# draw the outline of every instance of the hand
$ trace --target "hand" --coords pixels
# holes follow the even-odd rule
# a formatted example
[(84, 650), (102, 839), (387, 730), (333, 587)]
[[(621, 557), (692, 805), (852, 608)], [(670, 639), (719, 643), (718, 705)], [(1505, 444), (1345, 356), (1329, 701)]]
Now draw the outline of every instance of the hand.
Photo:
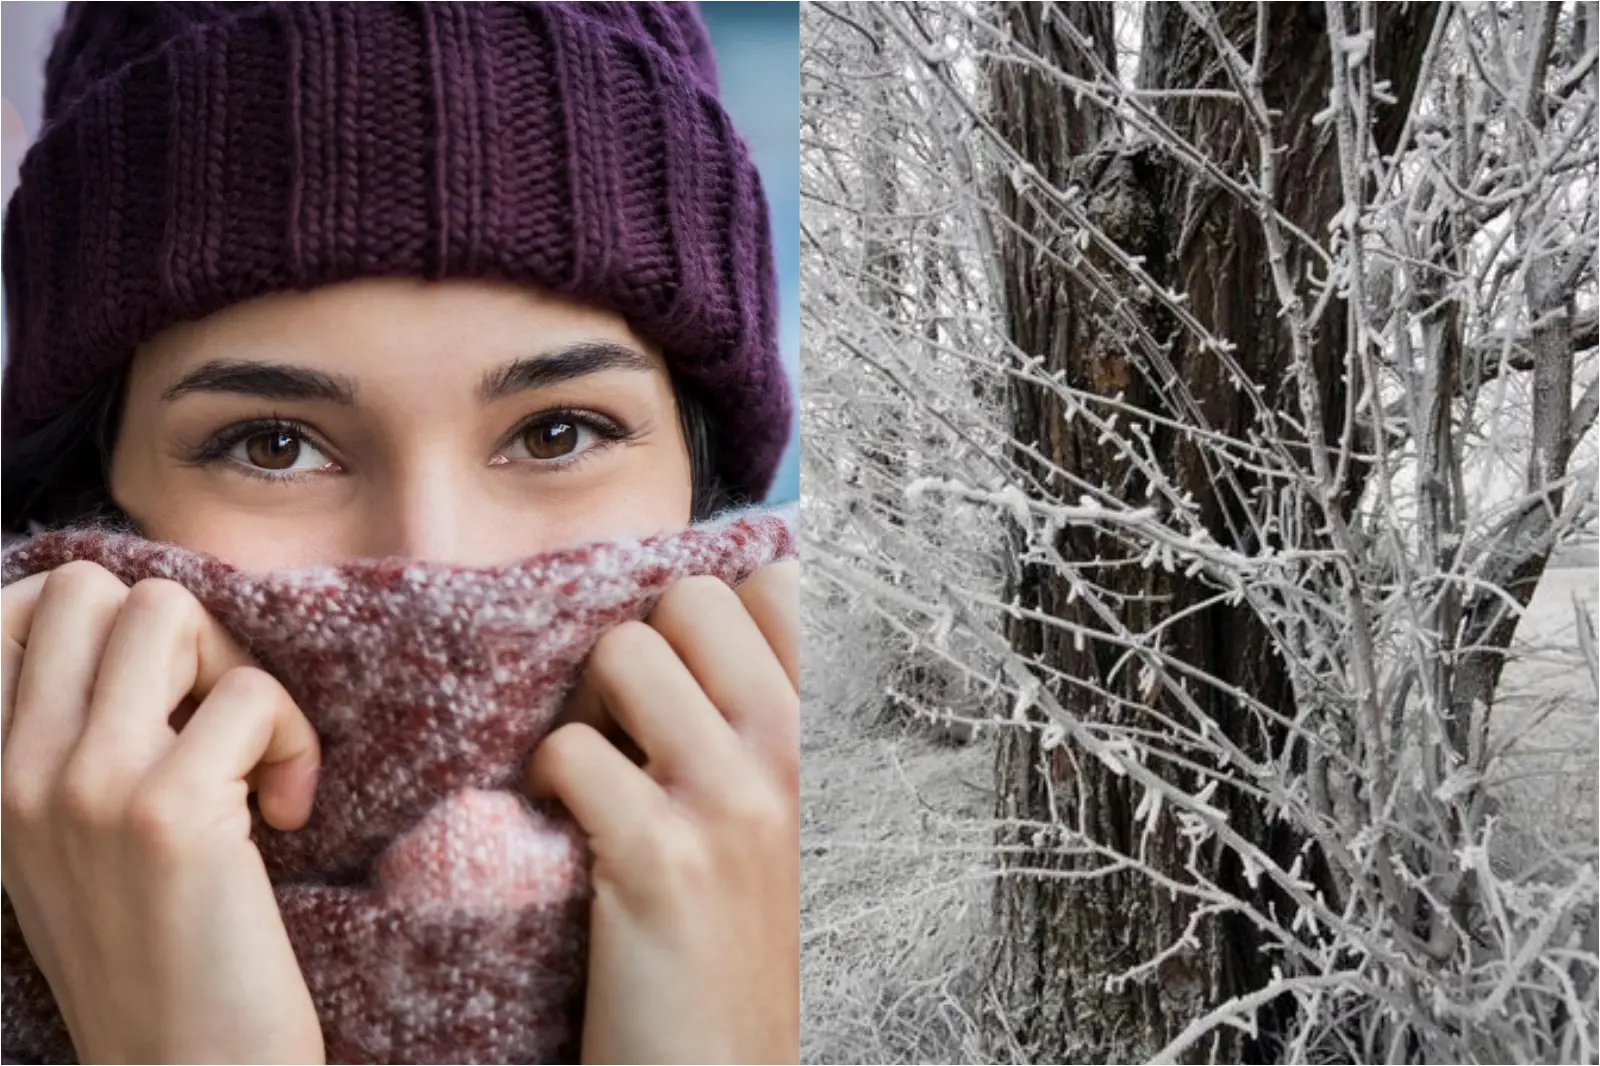
[(4, 676), (0, 795), (3, 812), (3, 880), (29, 948), (47, 979), (82, 1062), (322, 1062), (324, 1049), (313, 1005), (285, 931), (261, 858), (250, 838), (249, 791), (256, 790), (264, 819), (282, 829), (298, 828), (309, 818), (320, 751), (314, 730), (279, 683), (257, 667), (182, 585), (152, 578), (130, 588), (99, 565), (80, 560), (13, 584), (3, 590)]
[[(561, 799), (588, 835), (594, 859), (589, 974), (583, 1044), (584, 1062), (798, 1062), (799, 873), (798, 808), (798, 563), (785, 562), (763, 568), (735, 592), (713, 577), (688, 578), (669, 588), (646, 623), (628, 623), (603, 636), (591, 655), (575, 701), (575, 721), (554, 731), (534, 752), (528, 775), (532, 792)], [(619, 728), (645, 761), (639, 766), (606, 736)]]

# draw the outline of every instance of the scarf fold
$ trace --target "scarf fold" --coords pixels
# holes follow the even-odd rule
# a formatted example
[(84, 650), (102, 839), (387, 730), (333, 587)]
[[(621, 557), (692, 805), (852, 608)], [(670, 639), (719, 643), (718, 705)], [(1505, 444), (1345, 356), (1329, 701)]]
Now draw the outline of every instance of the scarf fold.
[[(796, 554), (793, 514), (748, 513), (653, 538), (589, 544), (494, 567), (468, 568), (389, 558), (248, 575), (206, 555), (136, 537), (93, 531), (51, 531), (7, 547), (0, 579), (6, 584), (79, 558), (96, 562), (128, 584), (156, 576), (180, 582), (286, 688), (319, 731), (323, 758), (314, 812), (304, 829), (284, 834), (256, 818), (253, 832), (322, 1024), (329, 1062), (548, 1062), (574, 1059), (580, 1029), (588, 896), (587, 854), (579, 831), (562, 810), (529, 802), (516, 791), (530, 751), (548, 732), (596, 639), (619, 622), (644, 617), (663, 591), (682, 577), (710, 574), (736, 586), (765, 564)], [(0, 1039), (9, 1061), (72, 1062), (71, 1042), (6, 900), (0, 922), (3, 999)]]

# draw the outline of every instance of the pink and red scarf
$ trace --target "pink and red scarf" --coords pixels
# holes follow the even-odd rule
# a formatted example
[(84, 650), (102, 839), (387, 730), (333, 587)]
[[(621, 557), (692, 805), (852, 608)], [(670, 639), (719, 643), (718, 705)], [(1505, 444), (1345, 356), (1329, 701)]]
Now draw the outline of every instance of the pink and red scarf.
[[(549, 730), (597, 637), (622, 621), (643, 617), (666, 587), (683, 577), (710, 574), (735, 586), (763, 565), (795, 554), (793, 519), (771, 514), (749, 514), (650, 539), (588, 545), (491, 568), (466, 568), (389, 559), (250, 575), (194, 552), (132, 536), (82, 531), (44, 532), (6, 550), (4, 584), (79, 558), (94, 561), (128, 583), (157, 576), (182, 583), (288, 689), (322, 736), (323, 764), (312, 821), (296, 833), (276, 832), (257, 819), (255, 839), (266, 862), (287, 928), (320, 1015), (329, 1062), (545, 1062), (574, 1059), (580, 1026), (587, 906), (587, 858), (581, 837), (562, 811), (532, 805), (515, 791), (529, 752)], [(7, 1061), (73, 1062), (71, 1042), (6, 902), (3, 915), (3, 1044)]]

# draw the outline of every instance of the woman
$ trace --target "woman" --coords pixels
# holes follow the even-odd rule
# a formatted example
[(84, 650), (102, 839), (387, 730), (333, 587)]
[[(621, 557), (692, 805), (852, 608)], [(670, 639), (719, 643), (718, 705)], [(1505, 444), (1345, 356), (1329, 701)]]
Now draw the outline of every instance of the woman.
[[(766, 491), (788, 430), (787, 394), (776, 357), (771, 241), (757, 174), (719, 104), (707, 38), (690, 6), (616, 4), (72, 5), (47, 65), (46, 124), (6, 215), (5, 527), (25, 531), (106, 519), (251, 571), (396, 555), (482, 567), (584, 541), (666, 532)], [(72, 563), (4, 589), (4, 886), (83, 1061), (322, 1061), (317, 1018), (248, 835), (248, 792), (279, 829), (305, 824), (313, 801), (320, 743), (304, 714), (179, 584), (148, 579), (130, 587), (92, 563)], [(595, 857), (583, 1049), (585, 1061), (791, 1061), (797, 1056), (797, 574), (789, 562), (766, 568), (737, 589), (693, 579), (670, 589), (646, 623), (621, 626), (596, 646), (566, 724), (537, 748), (528, 769), (528, 792), (561, 800), (583, 828)], [(117, 709), (154, 691), (189, 725), (133, 727)], [(217, 847), (173, 846), (201, 835)]]

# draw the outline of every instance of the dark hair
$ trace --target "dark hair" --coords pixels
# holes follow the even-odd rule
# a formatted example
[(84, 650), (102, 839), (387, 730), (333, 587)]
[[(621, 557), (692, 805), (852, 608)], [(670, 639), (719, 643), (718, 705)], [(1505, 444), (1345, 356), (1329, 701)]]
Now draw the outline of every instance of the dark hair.
[[(0, 522), (7, 532), (28, 533), (31, 527), (48, 529), (89, 525), (136, 533), (136, 527), (113, 501), (109, 487), (111, 456), (119, 424), (127, 372), (126, 368), (101, 377), (83, 397), (44, 426), (5, 447), (0, 470)], [(691, 517), (696, 523), (744, 502), (726, 488), (713, 461), (713, 438), (707, 407), (691, 388), (674, 380), (674, 390), (681, 428), (690, 458), (692, 494)]]
[(687, 447), (690, 464), (692, 494), (691, 521), (698, 522), (708, 519), (719, 513), (751, 502), (740, 493), (727, 486), (718, 471), (714, 459), (714, 439), (711, 417), (704, 401), (693, 388), (674, 379), (673, 384), (681, 431)]

